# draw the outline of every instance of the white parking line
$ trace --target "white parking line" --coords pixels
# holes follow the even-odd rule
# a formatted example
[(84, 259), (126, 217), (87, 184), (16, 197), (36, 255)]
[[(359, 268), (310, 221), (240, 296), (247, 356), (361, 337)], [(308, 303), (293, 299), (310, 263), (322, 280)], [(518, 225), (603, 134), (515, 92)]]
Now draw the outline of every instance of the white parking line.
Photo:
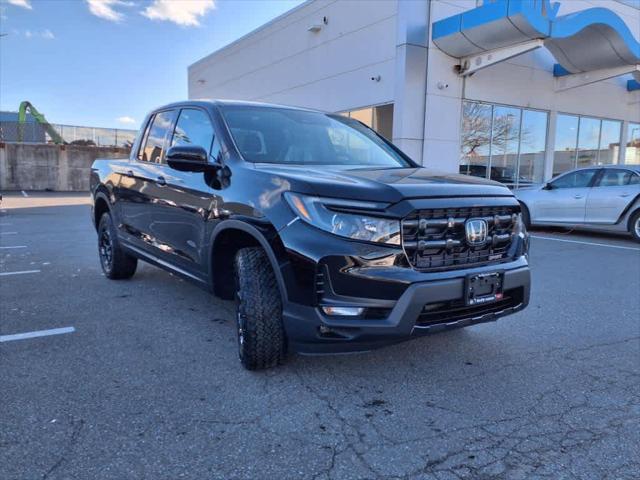
[(0, 246), (0, 249), (12, 249), (27, 248), (27, 246)]
[(555, 241), (562, 242), (579, 244), (596, 246), (629, 250), (636, 251), (640, 251), (640, 248), (627, 247), (623, 246), (614, 245), (598, 243), (581, 241), (565, 239), (561, 239), (557, 238), (540, 236), (535, 235), (531, 235), (531, 239), (532, 238)]
[(21, 192), (24, 197), (28, 197), (28, 195), (23, 189)]
[(0, 223), (0, 226), (10, 226), (13, 224), (9, 223)]
[(40, 270), (28, 270), (26, 271), (4, 272), (0, 272), (0, 276), (20, 275), (23, 274), (39, 273), (42, 271)]
[(70, 333), (75, 331), (75, 327), (64, 327), (60, 328), (44, 330), (28, 332), (15, 334), (0, 336), (0, 342), (6, 342), (33, 338), (40, 337)]
[(0, 235), (15, 235), (19, 232), (0, 232)]

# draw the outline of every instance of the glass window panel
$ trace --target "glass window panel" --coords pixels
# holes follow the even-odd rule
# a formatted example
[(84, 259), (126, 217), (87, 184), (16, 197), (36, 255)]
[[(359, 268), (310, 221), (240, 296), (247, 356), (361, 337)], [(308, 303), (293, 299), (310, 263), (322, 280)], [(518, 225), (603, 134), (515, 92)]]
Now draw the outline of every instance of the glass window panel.
[(373, 129), (378, 133), (390, 141), (392, 140), (393, 116), (393, 104), (389, 104), (376, 107), (373, 110)]
[(631, 179), (634, 174), (630, 170), (614, 169), (604, 169), (602, 176), (599, 181), (597, 186), (601, 187), (624, 186), (629, 184)]
[(492, 111), (492, 106), (490, 105), (473, 102), (464, 102), (463, 107), (463, 116), (461, 140), (461, 156), (460, 173), (481, 177), (486, 177), (489, 160), (491, 137)]
[(604, 120), (602, 122), (600, 141), (600, 147), (599, 151), (598, 164), (613, 164), (618, 163), (622, 123), (618, 121)]
[(581, 170), (567, 174), (552, 182), (553, 188), (579, 188), (588, 187), (597, 171), (594, 169), (589, 169), (587, 170)]
[(371, 128), (373, 127), (373, 120), (372, 115), (373, 111), (372, 108), (365, 108), (365, 109), (350, 111), (350, 117), (359, 121)]
[(491, 158), (490, 179), (509, 184), (515, 184), (519, 141), (520, 135), (520, 109), (500, 106), (494, 106), (491, 143)]
[(553, 176), (556, 176), (575, 167), (575, 157), (577, 141), (579, 117), (575, 116), (559, 114), (557, 117), (555, 145), (554, 150)]
[(173, 134), (171, 145), (177, 145), (182, 146), (186, 145), (199, 146), (203, 147), (209, 153), (214, 135), (213, 127), (207, 113), (198, 109), (182, 109)]
[(523, 110), (522, 117), (522, 121), (520, 147), (520, 161), (518, 185), (523, 185), (534, 183), (542, 183), (544, 175), (544, 163), (547, 135), (548, 114), (544, 112), (529, 110)]
[(151, 125), (143, 152), (142, 160), (159, 163), (162, 157), (164, 141), (164, 139), (168, 130), (171, 125), (174, 113), (173, 111), (167, 111), (156, 114)]
[(601, 122), (599, 119), (581, 117), (580, 119), (578, 145), (577, 162), (577, 167), (583, 167), (597, 164), (599, 141)]
[(640, 123), (629, 123), (628, 126), (627, 140), (625, 156), (625, 164), (640, 164)]

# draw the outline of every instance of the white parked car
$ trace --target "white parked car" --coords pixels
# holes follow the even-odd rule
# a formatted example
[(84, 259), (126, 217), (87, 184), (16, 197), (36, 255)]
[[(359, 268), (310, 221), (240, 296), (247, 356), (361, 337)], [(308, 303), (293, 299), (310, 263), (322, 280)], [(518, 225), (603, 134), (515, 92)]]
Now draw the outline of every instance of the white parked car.
[(607, 165), (576, 169), (562, 174), (542, 186), (517, 190), (516, 195), (522, 206), (524, 220), (527, 225), (540, 225), (567, 226), (615, 232), (629, 232), (636, 241), (640, 241), (640, 165)]

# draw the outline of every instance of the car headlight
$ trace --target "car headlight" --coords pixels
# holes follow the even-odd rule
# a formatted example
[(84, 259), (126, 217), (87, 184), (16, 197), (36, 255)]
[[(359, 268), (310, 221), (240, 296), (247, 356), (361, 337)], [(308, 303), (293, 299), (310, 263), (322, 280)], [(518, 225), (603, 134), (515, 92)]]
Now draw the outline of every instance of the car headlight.
[(348, 209), (354, 210), (373, 206), (367, 202), (351, 201), (322, 198), (289, 192), (285, 192), (284, 197), (295, 213), (303, 220), (313, 226), (330, 233), (351, 239), (396, 245), (400, 245), (400, 224), (399, 220), (377, 217), (355, 213), (346, 213), (337, 209)]

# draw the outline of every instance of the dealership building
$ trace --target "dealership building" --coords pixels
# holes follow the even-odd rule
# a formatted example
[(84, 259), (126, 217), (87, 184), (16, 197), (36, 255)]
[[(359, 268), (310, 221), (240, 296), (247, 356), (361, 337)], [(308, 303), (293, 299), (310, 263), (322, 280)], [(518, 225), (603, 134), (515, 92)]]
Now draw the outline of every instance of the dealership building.
[(419, 163), (435, 169), (491, 178), (515, 186), (541, 182), (575, 167), (616, 163), (640, 163), (640, 0), (418, 0), (309, 0), (225, 47), (197, 61), (188, 68), (189, 97), (248, 100), (306, 107), (347, 115), (365, 123), (389, 139)]

